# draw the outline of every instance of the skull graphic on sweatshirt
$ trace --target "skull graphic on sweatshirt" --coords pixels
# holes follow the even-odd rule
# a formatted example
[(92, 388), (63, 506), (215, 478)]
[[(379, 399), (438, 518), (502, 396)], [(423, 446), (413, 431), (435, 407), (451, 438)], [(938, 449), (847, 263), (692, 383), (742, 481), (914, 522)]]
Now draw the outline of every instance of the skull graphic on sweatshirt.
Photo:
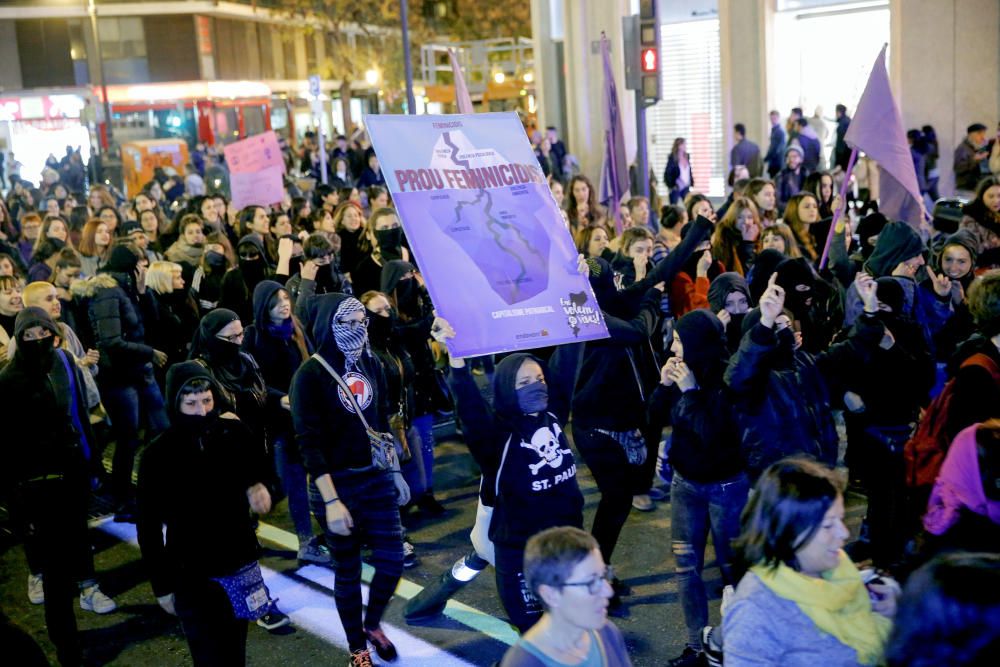
[(551, 428), (543, 427), (536, 430), (529, 442), (521, 441), (520, 447), (534, 450), (538, 455), (540, 460), (536, 463), (528, 465), (533, 475), (537, 475), (541, 469), (547, 465), (555, 469), (560, 468), (563, 464), (563, 457), (572, 453), (570, 449), (561, 449), (559, 438), (562, 432), (559, 426), (553, 423)]

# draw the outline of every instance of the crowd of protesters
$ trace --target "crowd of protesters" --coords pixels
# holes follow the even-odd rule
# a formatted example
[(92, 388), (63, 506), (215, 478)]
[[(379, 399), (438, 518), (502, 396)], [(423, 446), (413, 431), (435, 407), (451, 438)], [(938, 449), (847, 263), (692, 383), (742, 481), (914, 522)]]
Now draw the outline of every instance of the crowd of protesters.
[[(380, 622), (404, 569), (419, 563), (401, 523), (401, 512), (443, 513), (434, 488), (434, 421), (452, 412), (482, 477), (473, 543), (479, 562), (494, 564), (498, 597), (521, 636), (503, 665), (629, 665), (627, 646), (607, 616), (628, 607), (630, 571), (614, 574), (611, 563), (630, 513), (670, 502), (670, 548), (686, 630), (684, 651), (669, 665), (978, 664), (997, 649), (1000, 530), (1000, 214), (1000, 150), (976, 123), (955, 154), (957, 187), (968, 194), (960, 221), (941, 216), (917, 226), (883, 216), (869, 191), (839, 193), (846, 163), (847, 109), (838, 105), (834, 145), (828, 156), (813, 117), (771, 115), (770, 144), (763, 152), (735, 125), (729, 196), (718, 209), (697, 188), (685, 139), (675, 141), (664, 174), (667, 202), (635, 196), (606, 207), (553, 128), (534, 136), (535, 149), (609, 329), (609, 339), (484, 359), (447, 358), (452, 324), (437, 316), (391, 200), (376, 155), (362, 132), (322, 148), (310, 133), (299, 148), (283, 147), (289, 169), (328, 183), (305, 190), (289, 178), (281, 204), (231, 209), (224, 160), (199, 145), (185, 177), (164, 171), (128, 200), (104, 184), (87, 185), (75, 159), (36, 186), (16, 178), (0, 210), (0, 413), (8, 427), (2, 490), (28, 557), (28, 599), (45, 607), (47, 627), (61, 665), (82, 663), (72, 603), (99, 614), (115, 612), (116, 602), (101, 591), (89, 543), (86, 509), (92, 495), (112, 501), (115, 521), (136, 523), (143, 562), (159, 606), (180, 619), (195, 665), (244, 664), (248, 620), (274, 631), (290, 622), (262, 581), (256, 519), (285, 497), (299, 543), (298, 561), (334, 568), (336, 605), (355, 667), (398, 658)], [(937, 140), (927, 127), (909, 136), (923, 191), (936, 199)], [(722, 624), (709, 626), (709, 600), (717, 594), (703, 578), (710, 538), (725, 588)], [(867, 497), (867, 515), (855, 540), (843, 523), (846, 485)], [(578, 473), (586, 464), (601, 496), (591, 525), (585, 526)], [(362, 605), (362, 551), (366, 548), (375, 572)], [(538, 484), (539, 468), (558, 483)]]

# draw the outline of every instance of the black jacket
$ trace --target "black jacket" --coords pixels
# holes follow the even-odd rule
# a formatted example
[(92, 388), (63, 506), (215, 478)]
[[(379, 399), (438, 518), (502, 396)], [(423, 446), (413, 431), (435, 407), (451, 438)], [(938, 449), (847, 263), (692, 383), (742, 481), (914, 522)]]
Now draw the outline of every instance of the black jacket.
[[(94, 448), (96, 444), (87, 414), (85, 386), (81, 372), (66, 351), (56, 350), (50, 367), (44, 372), (25, 363), (19, 351), (0, 373), (0, 419), (4, 424), (4, 463), (0, 468), (0, 487), (7, 491), (12, 484), (45, 475), (54, 474), (84, 479), (87, 475), (86, 447)], [(73, 396), (70, 386), (76, 386), (77, 419), (73, 420)], [(73, 374), (72, 382), (66, 371), (67, 366)]]
[(103, 273), (73, 286), (73, 296), (86, 304), (93, 340), (101, 354), (98, 379), (101, 385), (128, 386), (141, 381), (153, 358), (154, 348), (146, 342), (146, 329), (156, 327), (157, 310), (154, 295), (148, 290), (143, 294), (137, 294), (132, 276), (118, 273)]
[(775, 331), (760, 324), (755, 310), (745, 321), (747, 329), (739, 348), (730, 361), (725, 373), (725, 382), (733, 393), (744, 455), (751, 478), (755, 479), (767, 466), (789, 455), (804, 453), (832, 466), (836, 463), (839, 443), (832, 415), (830, 397), (843, 388), (842, 374), (864, 367), (870, 353), (880, 342), (884, 331), (880, 322), (868, 315), (860, 318), (846, 341), (832, 345), (828, 350), (815, 356), (801, 350), (794, 352), (790, 364), (775, 364), (780, 348)]
[[(293, 424), (297, 443), (306, 469), (314, 479), (325, 474), (336, 476), (352, 468), (365, 468), (373, 465), (367, 433), (348, 396), (343, 395), (337, 382), (317, 360), (310, 357), (293, 376), (290, 392)], [(380, 362), (372, 352), (364, 352), (350, 373), (345, 374), (345, 358), (337, 347), (330, 329), (332, 319), (341, 302), (349, 296), (341, 294), (329, 294), (314, 298), (316, 309), (313, 325), (313, 342), (318, 351), (351, 388), (370, 426), (379, 431), (388, 431), (388, 417), (391, 412), (386, 400), (388, 395)]]
[[(483, 475), (479, 493), (483, 504), (494, 508), (489, 534), (494, 543), (521, 548), (531, 536), (543, 529), (564, 525), (583, 527), (583, 498), (576, 479), (577, 466), (563, 429), (568, 419), (569, 402), (583, 344), (561, 345), (556, 351), (547, 370), (544, 363), (530, 355), (519, 353), (504, 358), (497, 366), (494, 378), (494, 405), (490, 406), (483, 398), (468, 368), (451, 369), (449, 383), (456, 401), (456, 410), (461, 419), (466, 442)], [(514, 388), (517, 369), (528, 358), (535, 360), (545, 372), (549, 398), (547, 412), (534, 416), (524, 414), (518, 406)]]
[(677, 387), (658, 384), (649, 404), (650, 423), (660, 423), (660, 415), (669, 414), (669, 421), (673, 426), (669, 459), (671, 466), (686, 479), (702, 483), (711, 483), (733, 478), (744, 470), (733, 401), (728, 388), (722, 380), (727, 358), (725, 329), (716, 315), (708, 310), (694, 310), (679, 319), (674, 330), (681, 339), (684, 361), (694, 376), (697, 386), (683, 393)]
[[(177, 403), (181, 387), (199, 377), (214, 383), (207, 371), (195, 362), (183, 362), (172, 367), (167, 378), (167, 404), (173, 425), (140, 451), (137, 496), (137, 532), (143, 560), (155, 594), (161, 596), (174, 592), (187, 580), (226, 576), (258, 558), (259, 549), (246, 493), (251, 486), (265, 482), (267, 466), (264, 455), (241, 422), (217, 417), (218, 409), (204, 420), (202, 428), (193, 428), (178, 418)], [(167, 528), (165, 544), (162, 529), (164, 524)]]

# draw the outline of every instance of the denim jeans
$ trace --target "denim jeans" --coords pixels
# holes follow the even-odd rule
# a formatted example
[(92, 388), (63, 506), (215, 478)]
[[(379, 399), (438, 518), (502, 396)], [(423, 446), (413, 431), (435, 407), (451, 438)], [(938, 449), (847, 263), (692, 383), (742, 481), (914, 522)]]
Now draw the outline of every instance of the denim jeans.
[(147, 438), (154, 436), (170, 427), (162, 395), (153, 375), (151, 364), (147, 364), (143, 378), (133, 385), (104, 384), (99, 389), (111, 423), (111, 433), (116, 443), (112, 466), (112, 492), (116, 501), (122, 503), (131, 499), (133, 495), (131, 485), (135, 453), (139, 445), (139, 433), (144, 418), (148, 430)]
[(288, 500), (288, 509), (297, 535), (302, 546), (313, 538), (313, 534), (308, 497), (307, 475), (301, 461), (292, 460), (288, 448), (295, 445), (288, 443), (293, 434), (281, 434), (275, 438), (274, 446), (277, 472), (284, 492)]
[(413, 419), (412, 425), (407, 434), (408, 441), (412, 457), (410, 461), (402, 465), (402, 472), (411, 492), (412, 499), (415, 501), (426, 493), (433, 491), (433, 479), (434, 449), (435, 441), (433, 431), (433, 415), (428, 414), (419, 416)]
[[(313, 482), (309, 486), (309, 500), (315, 517), (324, 528), (327, 542), (331, 550), (335, 574), (334, 595), (337, 610), (352, 652), (367, 647), (367, 640), (363, 629), (378, 629), (385, 609), (397, 585), (403, 569), (403, 539), (395, 485), (390, 472), (373, 470), (356, 474), (334, 475), (333, 479), (338, 496), (350, 512), (354, 525), (350, 535), (344, 536), (332, 533), (327, 527), (324, 500)], [(369, 590), (367, 610), (362, 623), (361, 548), (363, 544), (372, 550), (371, 562), (375, 571)]]
[(739, 517), (749, 494), (749, 483), (745, 474), (714, 483), (700, 483), (685, 479), (675, 469), (671, 486), (671, 536), (676, 575), (688, 634), (687, 643), (691, 646), (699, 646), (699, 632), (708, 622), (707, 594), (702, 576), (707, 539), (710, 529), (718, 565), (725, 584), (735, 584), (732, 567), (733, 559), (731, 541), (738, 536), (740, 528)]

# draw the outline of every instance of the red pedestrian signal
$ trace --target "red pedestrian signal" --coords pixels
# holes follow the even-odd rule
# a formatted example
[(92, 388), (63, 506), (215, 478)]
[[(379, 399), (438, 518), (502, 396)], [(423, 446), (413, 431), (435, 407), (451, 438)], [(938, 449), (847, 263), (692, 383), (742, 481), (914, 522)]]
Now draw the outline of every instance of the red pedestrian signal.
[(657, 72), (657, 48), (643, 48), (641, 55), (641, 67), (643, 72)]

